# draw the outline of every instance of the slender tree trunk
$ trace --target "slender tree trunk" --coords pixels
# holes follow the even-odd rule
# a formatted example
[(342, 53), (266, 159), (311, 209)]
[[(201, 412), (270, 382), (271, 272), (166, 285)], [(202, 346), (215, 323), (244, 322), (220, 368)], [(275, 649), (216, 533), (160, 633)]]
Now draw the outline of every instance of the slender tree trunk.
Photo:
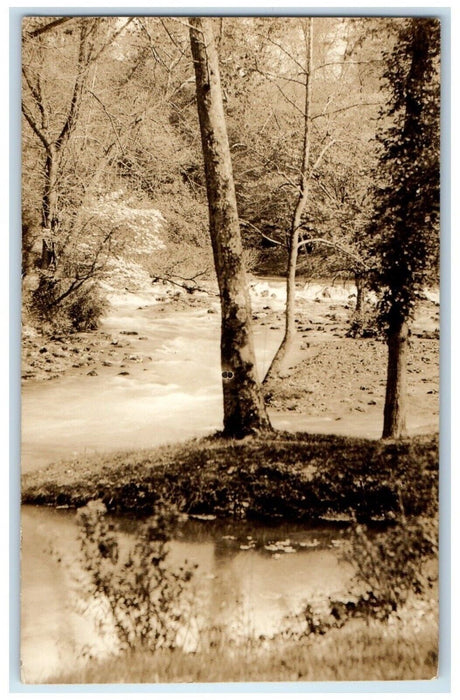
[(248, 288), (243, 260), (243, 253), (230, 155), (221, 90), (218, 60), (212, 29), (212, 20), (208, 18), (192, 17), (190, 21), (190, 38), (196, 78), (196, 89), (208, 198), (210, 229), (216, 272), (219, 286), (222, 315), (221, 328), (221, 362), (223, 382), (224, 432), (227, 436), (237, 437), (271, 428), (257, 375), (252, 332), (252, 316)]
[(43, 227), (46, 229), (52, 229), (55, 225), (57, 218), (57, 176), (58, 170), (57, 163), (58, 151), (54, 145), (50, 145), (47, 150), (45, 166), (45, 186), (43, 196)]
[(355, 273), (356, 298), (356, 302), (355, 311), (358, 316), (363, 316), (365, 309), (365, 288), (363, 275), (359, 273)]
[(56, 255), (54, 235), (58, 220), (58, 207), (57, 184), (58, 168), (57, 163), (58, 151), (54, 145), (49, 145), (46, 156), (45, 167), (45, 185), (42, 202), (42, 226), (43, 230), (42, 245), (42, 252), (40, 264), (40, 268), (44, 270), (49, 269), (51, 265), (56, 264)]
[(406, 434), (407, 370), (408, 336), (408, 325), (406, 319), (399, 319), (392, 322), (388, 331), (388, 358), (386, 392), (384, 411), (384, 424), (382, 438), (400, 438)]
[(298, 230), (291, 232), (289, 247), (286, 290), (285, 325), (284, 335), (281, 343), (272, 361), (264, 379), (265, 385), (272, 379), (281, 375), (285, 364), (291, 353), (295, 345), (297, 337), (297, 333), (295, 323), (295, 292), (296, 272), (298, 252)]
[(303, 142), (301, 172), (299, 186), (299, 194), (294, 211), (290, 230), (288, 247), (289, 251), (287, 271), (286, 292), (285, 329), (283, 339), (265, 376), (264, 383), (268, 383), (272, 378), (279, 376), (295, 344), (296, 339), (295, 314), (295, 289), (296, 273), (299, 244), (299, 232), (303, 213), (308, 200), (310, 185), (310, 175), (309, 168), (311, 137), (310, 135), (311, 91), (312, 45), (313, 33), (313, 19), (309, 18), (304, 32), (306, 47), (305, 88), (304, 125), (304, 137)]

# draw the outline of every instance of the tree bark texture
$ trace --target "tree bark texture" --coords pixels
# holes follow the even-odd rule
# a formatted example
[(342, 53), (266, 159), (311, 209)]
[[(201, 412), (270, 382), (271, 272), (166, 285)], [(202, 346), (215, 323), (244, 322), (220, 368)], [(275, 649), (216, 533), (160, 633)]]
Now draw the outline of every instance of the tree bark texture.
[(190, 21), (190, 39), (196, 79), (196, 92), (206, 179), (210, 228), (215, 267), (219, 286), (222, 316), (221, 327), (221, 361), (223, 384), (224, 434), (231, 437), (240, 437), (252, 433), (271, 429), (257, 375), (252, 332), (252, 315), (245, 269), (230, 154), (222, 99), (218, 59), (212, 28), (212, 20), (208, 18), (192, 17)]
[(296, 272), (299, 247), (299, 233), (303, 214), (308, 200), (310, 185), (310, 175), (309, 168), (311, 141), (310, 131), (311, 119), (311, 82), (313, 23), (313, 18), (308, 18), (308, 24), (304, 31), (306, 48), (305, 84), (304, 125), (301, 171), (299, 186), (299, 193), (293, 215), (290, 230), (288, 248), (289, 252), (288, 259), (286, 289), (285, 329), (283, 339), (274, 357), (263, 382), (268, 383), (270, 379), (279, 376), (286, 361), (293, 348), (296, 338), (295, 315), (295, 292)]
[(382, 438), (398, 439), (406, 434), (407, 375), (408, 333), (408, 325), (406, 319), (400, 319), (392, 322), (388, 331), (388, 358), (386, 391), (384, 411), (384, 424)]
[(365, 311), (365, 289), (364, 278), (362, 274), (356, 272), (355, 276), (356, 296), (356, 302), (355, 311), (358, 316), (363, 316)]

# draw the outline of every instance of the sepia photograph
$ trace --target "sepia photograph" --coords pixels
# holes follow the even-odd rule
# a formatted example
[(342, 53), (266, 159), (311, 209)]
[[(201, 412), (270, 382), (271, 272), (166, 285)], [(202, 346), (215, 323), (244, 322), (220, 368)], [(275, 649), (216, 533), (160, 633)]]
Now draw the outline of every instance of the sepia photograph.
[(26, 685), (253, 683), (356, 681), (434, 681), (439, 675), (440, 184), (441, 70), (441, 15), (398, 16), (276, 15), (30, 15), (21, 18), (21, 248), (20, 679)]

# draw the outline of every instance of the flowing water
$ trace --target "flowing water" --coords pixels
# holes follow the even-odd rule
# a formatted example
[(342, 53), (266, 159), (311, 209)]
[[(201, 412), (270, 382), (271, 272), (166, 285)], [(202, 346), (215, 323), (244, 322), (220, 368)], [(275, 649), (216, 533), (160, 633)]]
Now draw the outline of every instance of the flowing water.
[[(210, 303), (210, 309), (194, 309), (181, 312), (160, 311), (153, 291), (139, 295), (127, 294), (114, 299), (113, 308), (102, 327), (121, 341), (131, 340), (127, 354), (138, 358), (140, 362), (127, 362), (129, 374), (121, 375), (115, 367), (97, 367), (97, 376), (90, 376), (77, 369), (60, 378), (44, 382), (28, 382), (22, 389), (22, 473), (76, 453), (150, 447), (213, 432), (222, 426), (222, 397), (219, 340), (220, 322), (218, 302)], [(280, 323), (279, 327), (257, 326), (255, 332), (255, 347), (259, 376), (263, 376), (280, 342), (283, 330)], [(283, 429), (329, 432), (332, 428), (329, 418), (313, 418), (292, 414), (272, 415), (273, 426)], [(270, 288), (267, 283), (259, 283), (253, 306), (260, 314), (269, 302), (271, 308), (282, 310), (284, 303), (284, 283), (271, 281)], [(381, 428), (361, 421), (362, 425), (357, 430), (367, 437), (377, 437)], [(321, 289), (318, 283), (304, 293), (313, 300)], [(339, 427), (334, 425), (334, 431), (350, 432), (357, 429), (345, 422)], [(339, 287), (335, 291), (338, 301), (343, 300), (351, 290)], [(120, 333), (138, 333), (136, 337)]]
[[(117, 303), (112, 315), (105, 319), (103, 328), (126, 342), (128, 336), (120, 336), (120, 331), (125, 333), (136, 332), (127, 351), (146, 361), (129, 364), (129, 374), (123, 376), (113, 367), (98, 367), (98, 376), (88, 376), (77, 371), (57, 380), (31, 383), (24, 387), (22, 395), (22, 470), (27, 471), (73, 453), (147, 447), (212, 432), (220, 427), (222, 419), (219, 337), (219, 317), (217, 313), (209, 314), (206, 309), (183, 312), (160, 313), (150, 297), (139, 298), (132, 295)], [(276, 348), (277, 339), (272, 332), (270, 337), (258, 335), (256, 341), (262, 372)]]

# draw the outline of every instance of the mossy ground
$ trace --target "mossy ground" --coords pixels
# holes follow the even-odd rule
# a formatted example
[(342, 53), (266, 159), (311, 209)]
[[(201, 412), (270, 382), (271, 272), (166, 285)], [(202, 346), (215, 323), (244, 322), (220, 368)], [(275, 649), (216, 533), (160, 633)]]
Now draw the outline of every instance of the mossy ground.
[(436, 507), (438, 472), (438, 438), (434, 435), (392, 442), (327, 435), (276, 432), (237, 441), (211, 437), (154, 449), (75, 458), (24, 475), (22, 486), (24, 504), (78, 507), (93, 499), (102, 499), (110, 512), (149, 514), (158, 498), (173, 503), (184, 513), (266, 520), (282, 518), (312, 522), (326, 518), (349, 518), (352, 511), (360, 521), (392, 520), (402, 507), (406, 515), (426, 513)]

